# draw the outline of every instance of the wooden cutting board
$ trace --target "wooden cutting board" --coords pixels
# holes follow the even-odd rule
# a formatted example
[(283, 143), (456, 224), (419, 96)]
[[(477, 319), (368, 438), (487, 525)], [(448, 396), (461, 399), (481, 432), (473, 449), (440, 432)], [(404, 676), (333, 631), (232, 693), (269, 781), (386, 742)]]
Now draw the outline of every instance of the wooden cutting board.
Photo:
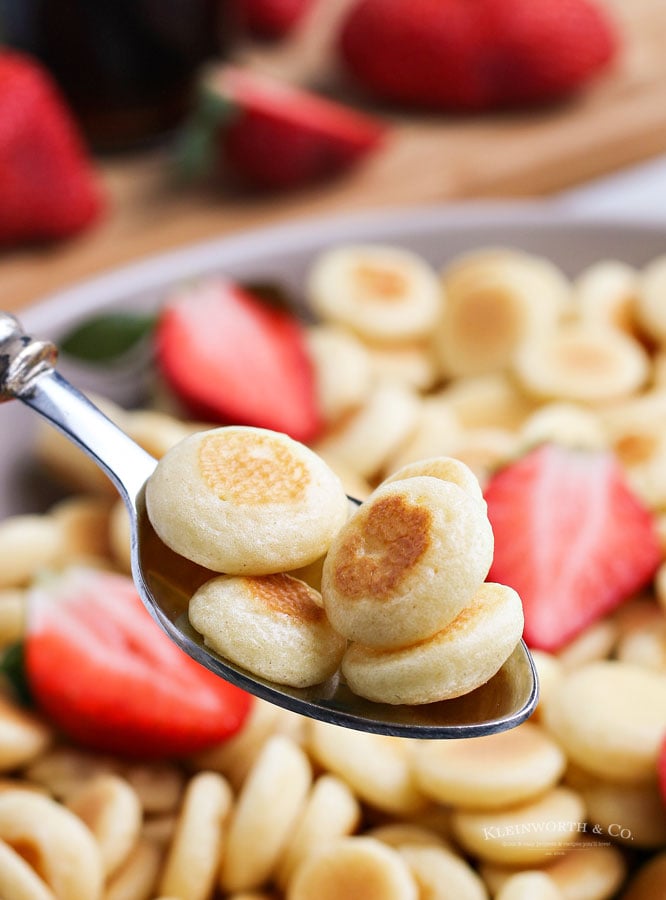
[[(625, 46), (615, 69), (570, 103), (537, 112), (457, 118), (443, 115), (389, 116), (392, 127), (387, 146), (359, 169), (327, 185), (278, 197), (264, 198), (233, 196), (228, 192), (177, 187), (172, 179), (166, 151), (156, 151), (98, 162), (110, 197), (110, 209), (102, 224), (81, 237), (58, 246), (6, 252), (0, 255), (0, 308), (17, 309), (67, 285), (117, 265), (190, 242), (297, 217), (380, 207), (469, 198), (500, 198), (544, 196), (666, 151), (666, 0), (604, 0), (618, 22)], [(311, 20), (286, 46), (278, 50), (243, 48), (240, 58), (263, 70), (328, 89), (335, 85), (335, 71), (326, 65), (336, 18), (349, 0), (325, 0)]]

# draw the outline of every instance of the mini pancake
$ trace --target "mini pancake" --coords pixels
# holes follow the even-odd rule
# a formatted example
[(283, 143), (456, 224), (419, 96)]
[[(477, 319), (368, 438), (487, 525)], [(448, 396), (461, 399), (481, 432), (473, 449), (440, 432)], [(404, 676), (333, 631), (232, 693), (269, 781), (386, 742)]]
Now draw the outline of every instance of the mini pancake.
[(361, 806), (354, 794), (343, 780), (333, 775), (323, 774), (314, 783), (302, 812), (276, 869), (274, 879), (283, 890), (287, 887), (294, 871), (301, 862), (317, 851), (330, 840), (352, 834), (361, 822)]
[(137, 793), (127, 780), (112, 772), (89, 780), (81, 788), (67, 803), (67, 807), (85, 823), (96, 839), (100, 849), (101, 860), (105, 876), (107, 879), (120, 868), (127, 859), (140, 836), (143, 814), (141, 803)]
[[(611, 844), (604, 838), (598, 839), (585, 832), (577, 833), (572, 847), (563, 851), (558, 850), (544, 863), (539, 864), (539, 871), (547, 875), (556, 886), (565, 900), (607, 900), (615, 895), (625, 880), (627, 869), (625, 858), (619, 849)], [(493, 863), (482, 862), (480, 866), (481, 873), (493, 897), (497, 896), (507, 882), (523, 871), (522, 867), (497, 865)], [(656, 900), (655, 894), (646, 894), (644, 900)], [(623, 900), (628, 900), (628, 895), (622, 894)], [(589, 822), (584, 823), (589, 830)]]
[(557, 652), (557, 657), (564, 671), (570, 671), (591, 662), (608, 658), (616, 646), (619, 634), (619, 627), (613, 619), (608, 618), (600, 620), (589, 625), (566, 645)]
[(403, 248), (377, 244), (362, 244), (336, 247), (321, 254), (311, 267), (308, 275), (307, 292), (313, 311), (325, 320), (346, 326), (368, 340), (402, 343), (429, 336), (440, 314), (442, 301), (440, 283), (435, 271), (421, 256)]
[(457, 485), (478, 500), (483, 501), (483, 495), (478, 479), (470, 468), (462, 461), (453, 457), (445, 456), (438, 456), (418, 460), (406, 464), (386, 477), (382, 483), (398, 481), (417, 476), (431, 476)]
[(600, 420), (608, 435), (609, 443), (625, 470), (630, 485), (639, 498), (652, 510), (661, 511), (666, 505), (666, 434), (662, 425), (666, 412), (666, 391), (661, 387), (654, 389), (599, 410)]
[(175, 552), (214, 571), (230, 574), (267, 574), (297, 568), (314, 561), (326, 551), (333, 537), (347, 518), (347, 500), (340, 480), (320, 457), (308, 448), (283, 434), (259, 428), (236, 426), (192, 434), (165, 454), (146, 484), (146, 501), (149, 518), (159, 537)]
[(439, 374), (429, 339), (404, 344), (382, 343), (365, 343), (373, 376), (376, 380), (387, 379), (400, 381), (418, 391), (427, 392), (438, 382)]
[(636, 313), (640, 325), (647, 335), (662, 346), (666, 344), (666, 308), (663, 301), (666, 284), (666, 254), (651, 261), (641, 273), (636, 301)]
[(352, 692), (372, 701), (393, 704), (424, 704), (452, 698), (468, 693), (488, 681), (500, 668), (519, 642), (523, 628), (522, 604), (518, 595), (513, 589), (504, 585), (484, 583), (474, 597), (453, 622), (432, 637), (410, 646), (389, 650), (378, 649), (351, 643), (342, 659), (342, 672)]
[(421, 403), (418, 393), (399, 381), (378, 381), (373, 387), (362, 406), (346, 415), (316, 443), (315, 450), (325, 458), (337, 458), (365, 478), (371, 478), (383, 469), (386, 463), (412, 434), (417, 425)]
[(535, 408), (534, 401), (522, 392), (508, 373), (498, 371), (485, 374), (454, 379), (445, 385), (436, 396), (448, 405), (464, 428), (499, 428), (518, 429)]
[(519, 382), (525, 391), (536, 397), (587, 403), (602, 403), (622, 399), (641, 389), (648, 379), (650, 367), (648, 354), (638, 341), (620, 330), (586, 323), (570, 322), (523, 345), (514, 357), (514, 371)]
[(216, 771), (224, 775), (237, 794), (268, 738), (275, 732), (280, 731), (279, 722), (283, 709), (255, 696), (249, 715), (245, 720), (241, 729), (222, 742), (196, 754), (190, 759), (196, 769)]
[(608, 447), (608, 437), (597, 414), (590, 408), (570, 402), (551, 402), (540, 406), (536, 411), (525, 420), (519, 432), (521, 443), (528, 447), (551, 441), (566, 446), (595, 449), (604, 449)]
[(545, 872), (535, 871), (524, 871), (511, 876), (496, 895), (496, 900), (565, 900), (564, 896), (554, 882)]
[(8, 517), (0, 523), (0, 589), (22, 587), (28, 585), (39, 570), (57, 565), (65, 549), (63, 529), (55, 518), (34, 514), (21, 514)]
[(55, 518), (62, 530), (62, 548), (59, 555), (59, 561), (87, 558), (108, 560), (111, 551), (109, 536), (109, 528), (110, 512), (114, 502), (107, 497), (83, 494), (71, 496), (57, 502), (48, 509), (49, 517)]
[(202, 636), (207, 646), (256, 675), (271, 681), (296, 687), (307, 687), (324, 681), (338, 669), (345, 646), (345, 639), (332, 629), (321, 606), (317, 592), (305, 582), (284, 573), (264, 576), (219, 576), (207, 582), (195, 592), (189, 603), (189, 621)]
[[(0, 845), (8, 844), (20, 851), (25, 860), (39, 860), (39, 874), (56, 898), (69, 898), (73, 900), (102, 897), (104, 885), (104, 873), (98, 845), (91, 831), (74, 813), (50, 797), (31, 791), (10, 789), (0, 793)], [(15, 898), (15, 894), (5, 895)]]
[(542, 650), (531, 649), (531, 654), (537, 672), (539, 688), (539, 697), (538, 704), (533, 717), (534, 721), (541, 721), (543, 706), (554, 687), (562, 676), (564, 671), (562, 664), (556, 655)]
[(239, 793), (230, 814), (218, 883), (225, 896), (231, 893), (259, 889), (268, 881), (275, 869), (303, 811), (312, 783), (312, 769), (307, 756), (296, 743), (284, 735), (274, 734), (264, 744)]
[(306, 745), (309, 753), (316, 764), (341, 778), (366, 806), (386, 814), (411, 818), (430, 806), (429, 802), (417, 787), (412, 769), (410, 741), (380, 734), (362, 732), (315, 720), (307, 720)]
[(381, 841), (394, 848), (399, 850), (406, 846), (421, 846), (450, 847), (445, 838), (433, 829), (408, 821), (397, 820), (386, 824), (377, 826), (365, 832), (366, 835)]
[(463, 849), (479, 859), (506, 865), (539, 865), (552, 860), (553, 855), (561, 852), (581, 838), (585, 812), (584, 803), (577, 793), (567, 788), (557, 787), (528, 802), (497, 810), (472, 811), (457, 809), (452, 813), (452, 826), (455, 837)]
[(589, 820), (600, 826), (604, 835), (612, 837), (615, 842), (629, 846), (635, 849), (657, 849), (666, 846), (666, 813), (656, 778), (653, 781), (638, 785), (618, 785), (606, 780), (588, 776), (587, 782), (582, 783), (578, 789), (584, 800)]
[(564, 275), (557, 267), (543, 258), (503, 248), (487, 248), (458, 257), (442, 274), (445, 297), (444, 309), (435, 341), (442, 371), (445, 376), (469, 376), (505, 370), (509, 367), (516, 349), (529, 342), (537, 335), (550, 330), (567, 309), (570, 301), (571, 287)]
[(389, 457), (385, 459), (382, 471), (384, 478), (406, 465), (436, 456), (446, 455), (450, 456), (452, 451), (460, 442), (463, 430), (454, 412), (438, 395), (429, 395), (421, 398), (415, 422), (409, 434)]
[(232, 808), (233, 796), (231, 788), (224, 777), (215, 772), (200, 772), (193, 776), (187, 787), (175, 832), (167, 853), (159, 885), (162, 895), (187, 898), (203, 898), (211, 895), (214, 889), (216, 876), (221, 862), (225, 824)]
[(131, 438), (157, 459), (161, 458), (167, 451), (181, 440), (190, 435), (194, 429), (185, 422), (168, 413), (157, 410), (138, 409), (125, 412), (125, 429)]
[(315, 325), (309, 327), (306, 332), (307, 346), (314, 368), (318, 405), (325, 422), (329, 425), (334, 424), (345, 414), (363, 405), (370, 392), (372, 384), (372, 374), (370, 358), (367, 349), (358, 337), (348, 329), (331, 325)]
[(666, 673), (666, 615), (663, 615), (652, 624), (634, 628), (626, 634), (621, 636), (615, 649), (616, 658), (620, 661), (640, 665)]
[(31, 712), (18, 706), (8, 698), (0, 695), (0, 732), (3, 737), (0, 746), (0, 769), (3, 773), (28, 766), (25, 774), (31, 782), (40, 781), (33, 777), (30, 771), (35, 759), (43, 760), (53, 737), (50, 728)]
[(399, 846), (399, 853), (408, 866), (420, 890), (420, 897), (430, 900), (448, 900), (453, 897), (457, 900), (486, 900), (487, 894), (482, 880), (469, 863), (458, 854), (442, 846), (412, 845)]
[[(137, 841), (127, 858), (118, 871), (107, 880), (104, 886), (104, 894), (105, 900), (121, 900), (125, 898), (146, 897), (154, 887), (158, 879), (163, 862), (163, 849), (158, 842), (142, 835)], [(173, 900), (175, 899), (163, 896), (157, 900)]]
[(632, 334), (637, 333), (637, 306), (640, 284), (639, 273), (635, 268), (617, 260), (602, 260), (591, 265), (580, 273), (574, 281), (574, 294), (577, 313), (582, 319), (600, 326), (610, 326)]
[(414, 765), (417, 782), (425, 794), (437, 802), (467, 808), (499, 808), (522, 802), (554, 786), (563, 774), (567, 762), (564, 754), (552, 738), (540, 727), (530, 722), (526, 722), (514, 729), (477, 738), (473, 741), (463, 739), (420, 743), (414, 749)]
[(550, 692), (543, 705), (543, 721), (572, 761), (589, 773), (618, 782), (639, 784), (653, 779), (660, 746), (666, 727), (666, 679), (662, 673), (624, 662), (604, 660), (590, 663), (563, 676)]
[(499, 468), (516, 459), (519, 448), (518, 439), (515, 433), (507, 429), (486, 427), (482, 428), (463, 429), (459, 435), (458, 440), (452, 448), (450, 454), (461, 460), (472, 470), (482, 486), (485, 487), (491, 475)]
[(385, 900), (418, 900), (419, 894), (416, 882), (399, 852), (372, 838), (361, 836), (351, 836), (329, 841), (316, 853), (306, 858), (297, 869), (290, 884), (287, 896), (291, 900), (340, 900), (344, 898), (381, 898)]
[(368, 647), (387, 649), (406, 646), (431, 636), (453, 621), (475, 594), (488, 572), (493, 552), (493, 534), (483, 503), (455, 484), (428, 476), (419, 476), (382, 485), (363, 503), (335, 538), (325, 561), (322, 574), (322, 599), (331, 624), (341, 634)]
[(7, 897), (12, 897), (16, 900), (54, 900), (54, 894), (38, 875), (33, 866), (28, 863), (20, 853), (4, 841), (0, 841), (0, 895)]

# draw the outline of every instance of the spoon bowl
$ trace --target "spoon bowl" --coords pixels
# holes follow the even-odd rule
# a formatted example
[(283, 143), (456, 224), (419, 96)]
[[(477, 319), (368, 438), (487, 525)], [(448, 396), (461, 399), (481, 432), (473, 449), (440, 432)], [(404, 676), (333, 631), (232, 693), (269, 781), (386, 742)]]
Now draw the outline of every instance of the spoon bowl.
[(156, 622), (182, 650), (222, 678), (259, 697), (303, 715), (358, 730), (414, 738), (448, 739), (469, 737), (499, 732), (516, 726), (533, 714), (538, 698), (538, 684), (533, 660), (522, 640), (498, 672), (486, 684), (456, 699), (416, 706), (396, 706), (370, 702), (352, 693), (338, 674), (322, 684), (300, 690), (261, 679), (210, 650), (190, 625), (187, 616), (188, 601), (197, 588), (216, 574), (174, 553), (161, 541), (150, 524), (145, 508), (143, 487), (158, 463), (55, 370), (57, 350), (50, 342), (34, 340), (25, 334), (14, 316), (0, 312), (0, 401), (18, 399), (38, 413), (93, 459), (115, 484), (130, 515), (132, 574), (141, 598)]

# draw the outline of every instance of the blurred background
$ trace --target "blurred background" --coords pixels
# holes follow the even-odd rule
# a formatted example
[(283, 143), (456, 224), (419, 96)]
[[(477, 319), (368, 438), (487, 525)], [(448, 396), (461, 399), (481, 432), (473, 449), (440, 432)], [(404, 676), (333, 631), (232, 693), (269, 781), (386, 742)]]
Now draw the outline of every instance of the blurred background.
[(0, 0), (0, 294), (3, 308), (19, 308), (72, 283), (125, 262), (191, 242), (285, 220), (375, 208), (470, 200), (579, 199), (605, 210), (658, 212), (666, 189), (666, 8), (661, 0), (474, 0), (244, 0)]

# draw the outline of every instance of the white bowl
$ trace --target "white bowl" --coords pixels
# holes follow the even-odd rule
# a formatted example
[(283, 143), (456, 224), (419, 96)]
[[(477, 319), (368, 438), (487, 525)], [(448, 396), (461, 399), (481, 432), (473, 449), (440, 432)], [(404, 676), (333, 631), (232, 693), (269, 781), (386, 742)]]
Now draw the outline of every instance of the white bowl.
[[(599, 219), (563, 211), (547, 204), (503, 206), (453, 206), (392, 210), (306, 221), (259, 230), (191, 246), (119, 269), (61, 292), (24, 311), (21, 318), (26, 331), (36, 337), (57, 340), (77, 322), (105, 309), (155, 310), (171, 285), (205, 274), (224, 273), (242, 280), (278, 282), (297, 298), (310, 260), (317, 252), (336, 243), (367, 241), (394, 243), (417, 251), (438, 267), (463, 252), (487, 245), (513, 246), (547, 256), (571, 276), (599, 259), (615, 258), (640, 266), (666, 251), (666, 225), (636, 221)], [(0, 519), (14, 513), (42, 510), (50, 498), (47, 489), (30, 462), (36, 415), (14, 400), (0, 408)], [(88, 368), (73, 366), (63, 360), (59, 370), (83, 389), (100, 389), (99, 377)], [(120, 372), (111, 377), (106, 372), (105, 392), (122, 402), (129, 380)]]

